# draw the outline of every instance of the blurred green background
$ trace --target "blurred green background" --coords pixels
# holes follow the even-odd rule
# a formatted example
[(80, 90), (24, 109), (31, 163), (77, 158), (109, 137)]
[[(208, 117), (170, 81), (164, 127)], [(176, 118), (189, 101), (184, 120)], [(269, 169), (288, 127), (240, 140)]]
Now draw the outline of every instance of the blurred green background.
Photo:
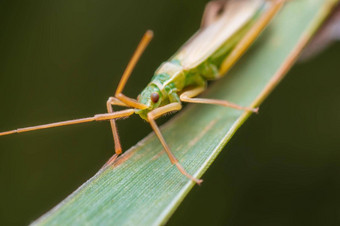
[[(145, 29), (154, 29), (155, 37), (140, 61), (129, 82), (125, 93), (130, 96), (136, 96), (148, 82), (157, 66), (173, 54), (198, 28), (206, 0), (186, 1), (175, 0), (169, 1), (146, 0), (140, 1), (99, 1), (51, 0), (23, 1), (0, 1), (0, 22), (1, 26), (0, 47), (0, 82), (1, 110), (0, 131), (21, 127), (90, 116), (96, 113), (104, 113), (107, 98), (113, 94), (122, 73)], [(340, 221), (339, 193), (340, 147), (340, 108), (339, 73), (340, 45), (338, 42), (310, 61), (295, 66), (279, 86), (261, 106), (260, 114), (251, 117), (237, 133), (204, 176), (205, 183), (200, 187), (196, 186), (170, 220), (168, 225), (338, 225)], [(97, 172), (115, 150), (108, 122), (102, 122), (38, 131), (10, 136), (0, 137), (0, 172), (1, 176), (0, 197), (0, 225), (17, 225), (28, 224), (57, 204)], [(121, 140), (125, 150), (152, 131), (148, 124), (135, 116), (118, 123)]]

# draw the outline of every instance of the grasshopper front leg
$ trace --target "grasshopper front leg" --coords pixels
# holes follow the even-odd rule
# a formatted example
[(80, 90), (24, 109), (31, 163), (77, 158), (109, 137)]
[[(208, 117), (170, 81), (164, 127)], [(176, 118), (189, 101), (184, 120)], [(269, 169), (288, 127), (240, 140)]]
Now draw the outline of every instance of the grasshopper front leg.
[[(115, 97), (110, 97), (107, 102), (106, 106), (109, 113), (113, 113), (113, 105), (136, 108), (139, 109), (144, 109), (148, 107), (138, 102), (134, 99), (128, 97), (121, 93), (123, 90), (134, 68), (140, 57), (151, 40), (153, 36), (153, 31), (148, 30), (144, 35), (127, 66), (122, 76), (115, 93)], [(108, 161), (105, 165), (107, 165), (115, 161), (116, 158), (122, 153), (122, 149), (115, 120), (116, 119), (111, 119), (110, 122), (114, 140), (115, 146), (115, 153)]]
[(164, 138), (162, 134), (155, 121), (155, 119), (156, 119), (165, 114), (169, 112), (176, 111), (180, 110), (182, 107), (181, 103), (172, 103), (161, 107), (160, 107), (148, 113), (148, 120), (152, 128), (156, 134), (165, 150), (172, 164), (175, 164), (179, 171), (188, 178), (198, 184), (200, 184), (204, 181), (202, 180), (194, 177), (188, 173), (186, 171), (182, 166), (174, 155), (171, 151)]

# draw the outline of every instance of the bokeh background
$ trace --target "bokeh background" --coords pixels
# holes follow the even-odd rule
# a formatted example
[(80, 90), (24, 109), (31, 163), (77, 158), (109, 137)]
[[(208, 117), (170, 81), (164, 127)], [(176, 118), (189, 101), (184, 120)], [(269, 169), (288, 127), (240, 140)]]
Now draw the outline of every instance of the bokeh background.
[[(185, 1), (177, 0), (168, 1), (148, 0), (138, 1), (46, 0), (28, 1), (9, 0), (0, 2), (0, 102), (0, 131), (22, 127), (88, 116), (105, 112), (106, 99), (113, 94), (122, 73), (145, 29), (153, 29), (156, 36), (138, 64), (126, 89), (128, 96), (136, 96), (148, 82), (157, 66), (173, 54), (198, 28), (206, 0)], [(340, 78), (339, 74), (340, 44), (336, 43), (319, 55), (307, 62), (297, 64), (261, 107), (261, 113), (250, 118), (236, 134), (204, 176), (205, 183), (200, 187), (196, 186), (171, 218), (167, 225), (340, 225), (340, 184), (339, 180), (340, 166)], [(57, 204), (97, 172), (115, 150), (108, 122), (101, 122), (52, 129), (4, 137), (0, 137), (0, 225), (21, 225), (30, 223)], [(148, 124), (136, 117), (118, 122), (122, 145), (126, 149), (133, 145), (151, 131)]]

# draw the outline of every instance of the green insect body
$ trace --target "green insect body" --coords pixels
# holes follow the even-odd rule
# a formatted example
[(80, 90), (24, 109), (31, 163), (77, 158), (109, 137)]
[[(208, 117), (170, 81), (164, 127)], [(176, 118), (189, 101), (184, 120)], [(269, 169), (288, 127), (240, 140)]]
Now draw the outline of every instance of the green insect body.
[[(266, 4), (262, 3), (257, 11), (255, 11), (253, 16), (246, 22), (230, 37), (223, 41), (220, 46), (217, 46), (215, 51), (213, 52), (198, 64), (193, 67), (187, 67), (181, 63), (179, 55), (190, 45), (196, 45), (196, 43), (192, 43), (190, 40), (194, 40), (201, 35), (200, 31), (189, 40), (176, 54), (167, 61), (161, 64), (161, 66), (156, 70), (155, 74), (146, 88), (142, 91), (138, 100), (141, 103), (148, 106), (148, 109), (136, 110), (136, 113), (140, 115), (141, 118), (147, 120), (147, 114), (154, 109), (175, 102), (181, 103), (180, 102), (179, 94), (188, 87), (206, 87), (207, 81), (210, 80), (215, 80), (223, 76), (225, 72), (221, 72), (220, 69), (221, 64), (228, 56), (233, 49), (252, 26), (261, 14), (261, 12)], [(153, 102), (150, 97), (152, 93), (157, 93), (159, 97), (157, 102)]]
[[(115, 153), (105, 165), (113, 164), (122, 151), (115, 119), (128, 117), (135, 113), (149, 122), (169, 158), (170, 162), (175, 165), (180, 172), (188, 178), (198, 184), (203, 181), (186, 172), (170, 149), (155, 121), (159, 117), (173, 111), (179, 111), (182, 107), (181, 102), (186, 102), (218, 105), (246, 111), (257, 112), (257, 108), (240, 106), (224, 100), (195, 98), (206, 89), (207, 81), (217, 79), (224, 75), (246, 50), (282, 6), (285, 0), (234, 0), (222, 1), (218, 0), (208, 3), (203, 18), (202, 28), (167, 61), (160, 65), (150, 82), (136, 100), (123, 95), (123, 90), (132, 71), (142, 53), (152, 38), (154, 32), (147, 30), (124, 72), (113, 97), (109, 97), (106, 105), (108, 113), (104, 114), (97, 114), (92, 117), (78, 119), (22, 128), (1, 132), (0, 136), (42, 129), (88, 122), (110, 120), (115, 146)], [(122, 106), (130, 108), (125, 110), (115, 111), (113, 106)], [(214, 10), (220, 7), (221, 12)]]

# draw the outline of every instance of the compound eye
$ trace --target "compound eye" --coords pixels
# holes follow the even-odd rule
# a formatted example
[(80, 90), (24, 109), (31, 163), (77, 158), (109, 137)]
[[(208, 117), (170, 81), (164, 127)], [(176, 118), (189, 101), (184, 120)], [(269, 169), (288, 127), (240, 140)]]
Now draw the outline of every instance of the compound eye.
[(157, 93), (152, 93), (151, 95), (151, 99), (153, 103), (157, 103), (159, 99), (159, 94)]

